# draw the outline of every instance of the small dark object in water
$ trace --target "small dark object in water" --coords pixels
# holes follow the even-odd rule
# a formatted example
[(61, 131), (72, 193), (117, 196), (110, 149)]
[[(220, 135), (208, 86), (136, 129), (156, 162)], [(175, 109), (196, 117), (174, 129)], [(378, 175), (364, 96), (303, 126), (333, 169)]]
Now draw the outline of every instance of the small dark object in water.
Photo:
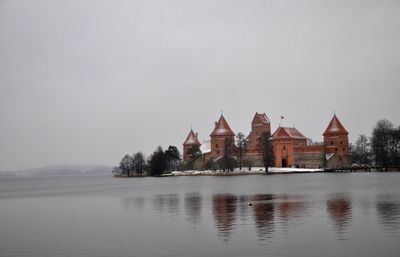
[(252, 206), (252, 203), (250, 202), (249, 201), (248, 206)]

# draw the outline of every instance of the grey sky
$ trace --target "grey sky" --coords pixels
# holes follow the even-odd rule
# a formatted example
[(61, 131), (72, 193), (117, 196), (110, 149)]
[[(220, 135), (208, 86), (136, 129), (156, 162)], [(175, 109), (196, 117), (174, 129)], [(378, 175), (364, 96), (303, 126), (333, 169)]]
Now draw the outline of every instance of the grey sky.
[(322, 133), (335, 111), (350, 134), (350, 140), (354, 141), (358, 134), (369, 134), (377, 119), (386, 118), (399, 125), (400, 65), (400, 1), (214, 1), (148, 1), (50, 0), (22, 1), (0, 0), (0, 170), (26, 168), (50, 164), (83, 163), (117, 164), (123, 154), (141, 150), (149, 155), (157, 146), (176, 145), (180, 148), (192, 125), (202, 139), (207, 139), (222, 109), (234, 132), (249, 132), (251, 119), (256, 111), (265, 112), (271, 120), (273, 129), (278, 126), (280, 115), (285, 115), (284, 125), (295, 126), (305, 135), (316, 141), (322, 140)]

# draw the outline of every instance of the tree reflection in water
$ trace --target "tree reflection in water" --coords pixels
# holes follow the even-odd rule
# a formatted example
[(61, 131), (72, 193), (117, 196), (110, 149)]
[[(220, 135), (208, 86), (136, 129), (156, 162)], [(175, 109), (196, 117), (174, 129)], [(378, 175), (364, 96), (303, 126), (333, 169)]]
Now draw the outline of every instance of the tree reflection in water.
[[(224, 237), (225, 240), (228, 240), (233, 230), (237, 216), (241, 216), (241, 220), (246, 220), (251, 214), (253, 217), (254, 225), (257, 231), (259, 240), (264, 240), (272, 237), (275, 231), (275, 227), (278, 222), (288, 224), (289, 221), (302, 216), (307, 208), (307, 205), (303, 197), (295, 195), (287, 195), (283, 194), (279, 195), (269, 194), (261, 194), (237, 196), (230, 194), (219, 194), (213, 196), (213, 212), (216, 225), (220, 235)], [(279, 221), (275, 221), (277, 217), (283, 220)], [(237, 209), (241, 212), (237, 214)]]
[(274, 231), (274, 195), (270, 194), (260, 194), (258, 195), (254, 195), (250, 197), (252, 205), (254, 212), (254, 220), (257, 232), (260, 240), (264, 240), (271, 237)]
[(237, 205), (238, 199), (235, 195), (229, 194), (217, 194), (212, 197), (214, 219), (219, 233), (225, 240), (229, 240), (230, 236), (235, 224), (236, 214)]
[(145, 202), (145, 198), (142, 196), (138, 197), (130, 197), (121, 199), (123, 208), (127, 210), (130, 210), (132, 207), (136, 209), (137, 210), (143, 210)]
[(173, 214), (178, 214), (179, 212), (179, 195), (177, 194), (168, 194), (164, 195), (155, 195), (153, 199), (153, 201), (154, 209), (160, 212), (167, 212)]
[(294, 195), (283, 194), (275, 195), (276, 214), (280, 221), (283, 227), (287, 230), (290, 225), (294, 225), (301, 220), (301, 218), (309, 208), (309, 202), (306, 201), (304, 196)]
[(202, 199), (200, 194), (198, 193), (186, 193), (185, 196), (185, 212), (188, 217), (188, 220), (194, 224), (196, 224), (200, 223), (201, 219)]
[(345, 195), (331, 195), (327, 201), (327, 211), (329, 215), (335, 226), (336, 230), (339, 234), (342, 234), (345, 230), (350, 225), (352, 213), (352, 206), (351, 201), (349, 197)]
[(378, 218), (383, 225), (386, 231), (393, 231), (397, 230), (400, 226), (400, 201), (393, 199), (393, 197), (389, 195), (382, 195), (378, 197), (378, 200), (376, 206), (377, 212), (379, 216)]

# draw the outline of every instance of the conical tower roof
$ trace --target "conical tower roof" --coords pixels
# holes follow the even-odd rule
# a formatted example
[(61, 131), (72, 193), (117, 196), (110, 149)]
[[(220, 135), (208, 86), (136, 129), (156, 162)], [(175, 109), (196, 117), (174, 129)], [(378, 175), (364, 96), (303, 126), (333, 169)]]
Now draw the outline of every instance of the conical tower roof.
[(348, 134), (347, 130), (344, 127), (337, 117), (335, 113), (324, 133), (323, 134), (323, 135), (336, 134)]
[(191, 129), (186, 139), (183, 144), (184, 145), (201, 145), (201, 144), (198, 140), (197, 136), (195, 134), (192, 129)]
[(234, 133), (228, 124), (223, 115), (221, 115), (213, 131), (210, 136), (232, 136), (236, 135)]

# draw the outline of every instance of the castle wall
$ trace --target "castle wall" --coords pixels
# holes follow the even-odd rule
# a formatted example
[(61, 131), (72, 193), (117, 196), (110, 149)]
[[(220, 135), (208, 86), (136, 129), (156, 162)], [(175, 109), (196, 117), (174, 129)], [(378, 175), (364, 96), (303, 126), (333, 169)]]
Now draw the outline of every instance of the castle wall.
[(322, 145), (304, 145), (300, 146), (296, 146), (294, 149), (294, 160), (295, 158), (294, 165), (295, 167), (304, 168), (323, 168), (324, 166), (324, 146)]
[(295, 167), (304, 168), (323, 168), (324, 166), (324, 153), (322, 152), (296, 152), (294, 155), (295, 161), (294, 165)]
[(341, 153), (343, 154), (333, 154), (333, 156), (328, 159), (326, 163), (327, 163), (327, 168), (330, 169), (340, 168), (346, 166), (350, 166), (352, 162), (350, 154), (344, 153), (346, 154)]
[(254, 155), (256, 154), (251, 154), (253, 155), (244, 155), (242, 159), (243, 165), (242, 165), (244, 169), (248, 167), (249, 165), (246, 163), (251, 162), (251, 167), (262, 167), (264, 166), (263, 161), (262, 155), (260, 154)]

